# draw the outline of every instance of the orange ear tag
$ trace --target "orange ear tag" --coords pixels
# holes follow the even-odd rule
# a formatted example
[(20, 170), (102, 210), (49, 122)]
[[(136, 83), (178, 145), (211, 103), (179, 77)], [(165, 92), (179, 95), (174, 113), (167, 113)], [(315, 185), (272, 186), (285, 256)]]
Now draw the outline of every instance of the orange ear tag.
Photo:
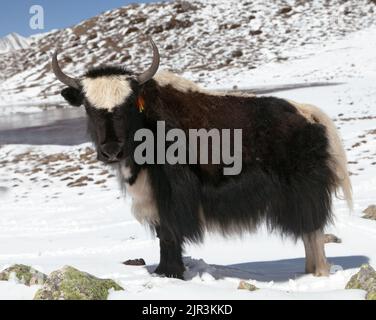
[(145, 101), (143, 97), (141, 96), (140, 95), (137, 99), (137, 107), (140, 113), (142, 113), (144, 111), (145, 107)]

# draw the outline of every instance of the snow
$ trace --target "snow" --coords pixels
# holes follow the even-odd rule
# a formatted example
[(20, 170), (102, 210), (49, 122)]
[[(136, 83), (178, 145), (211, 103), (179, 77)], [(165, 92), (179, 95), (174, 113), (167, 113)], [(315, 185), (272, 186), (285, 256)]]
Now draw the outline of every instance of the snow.
[(0, 300), (30, 300), (30, 297), (33, 297), (38, 289), (40, 288), (40, 286), (36, 286), (28, 287), (24, 285), (15, 283), (13, 282), (5, 282), (3, 281), (0, 285)]
[(13, 51), (27, 48), (29, 45), (28, 39), (23, 37), (16, 33), (12, 33), (2, 38), (0, 38), (0, 54), (3, 53), (11, 52)]
[[(208, 234), (203, 245), (190, 245), (186, 247), (184, 262), (186, 266), (185, 281), (163, 278), (151, 274), (159, 259), (158, 242), (146, 227), (140, 225), (130, 213), (130, 199), (124, 200), (116, 178), (108, 169), (92, 160), (94, 155), (88, 153), (89, 144), (70, 147), (60, 146), (31, 146), (7, 145), (0, 148), (0, 270), (14, 263), (28, 264), (43, 272), (48, 273), (68, 264), (99, 277), (112, 278), (126, 290), (111, 293), (109, 299), (333, 299), (364, 299), (366, 293), (361, 290), (344, 290), (346, 283), (364, 262), (376, 266), (376, 221), (363, 219), (361, 211), (376, 201), (376, 89), (374, 85), (376, 78), (375, 42), (376, 28), (371, 27), (350, 34), (340, 39), (327, 42), (325, 47), (319, 44), (313, 44), (298, 51), (291, 50), (284, 53), (291, 58), (287, 61), (267, 63), (256, 69), (244, 71), (240, 69), (232, 78), (225, 70), (215, 72), (204, 81), (213, 88), (228, 88), (228, 80), (242, 88), (265, 85), (317, 81), (344, 82), (339, 85), (291, 90), (275, 93), (280, 97), (318, 105), (334, 119), (339, 129), (347, 151), (354, 192), (355, 212), (349, 213), (343, 200), (336, 199), (334, 203), (335, 223), (325, 231), (342, 238), (342, 243), (326, 245), (327, 256), (333, 265), (330, 276), (318, 278), (304, 273), (304, 251), (303, 244), (268, 233), (264, 227), (250, 235), (225, 239), (216, 234)], [(0, 282), (0, 299), (31, 299), (38, 287), (29, 288), (13, 282)], [(261, 289), (254, 292), (237, 289), (240, 279), (245, 279)], [(121, 261), (144, 257), (147, 267), (124, 266)], [(88, 177), (83, 186), (68, 187), (68, 184), (81, 177)]]

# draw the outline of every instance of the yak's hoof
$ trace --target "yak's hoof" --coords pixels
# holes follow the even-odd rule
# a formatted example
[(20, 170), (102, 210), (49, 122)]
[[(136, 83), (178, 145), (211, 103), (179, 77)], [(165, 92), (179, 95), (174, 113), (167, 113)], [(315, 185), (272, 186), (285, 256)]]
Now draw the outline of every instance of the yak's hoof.
[(175, 278), (179, 279), (184, 280), (183, 274), (185, 270), (184, 266), (176, 265), (178, 266), (163, 266), (159, 265), (154, 272), (154, 273), (162, 276), (163, 275), (169, 278)]
[(314, 274), (314, 276), (319, 277), (328, 277), (330, 274), (330, 266), (326, 267), (320, 268), (317, 268)]
[(321, 266), (317, 267), (317, 266), (312, 268), (306, 269), (306, 273), (308, 274), (312, 274), (316, 277), (326, 277), (330, 275), (330, 271), (331, 265), (328, 263), (326, 263)]

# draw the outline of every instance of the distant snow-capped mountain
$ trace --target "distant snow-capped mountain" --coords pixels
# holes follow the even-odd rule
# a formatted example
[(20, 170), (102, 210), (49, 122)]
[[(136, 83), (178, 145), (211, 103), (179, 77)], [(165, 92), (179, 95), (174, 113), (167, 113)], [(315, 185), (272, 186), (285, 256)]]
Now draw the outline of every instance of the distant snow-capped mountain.
[(4, 53), (14, 51), (16, 50), (28, 48), (29, 46), (28, 40), (25, 38), (16, 33), (12, 33), (2, 38), (0, 38), (0, 53)]

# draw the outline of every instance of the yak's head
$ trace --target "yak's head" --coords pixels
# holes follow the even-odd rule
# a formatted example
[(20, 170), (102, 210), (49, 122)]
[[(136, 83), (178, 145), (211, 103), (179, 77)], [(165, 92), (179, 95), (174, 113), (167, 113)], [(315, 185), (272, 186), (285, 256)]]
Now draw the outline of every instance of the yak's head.
[(129, 110), (137, 110), (138, 95), (143, 84), (151, 80), (158, 70), (160, 59), (158, 49), (154, 42), (150, 39), (153, 50), (153, 61), (151, 66), (148, 70), (141, 74), (136, 75), (120, 67), (108, 67), (96, 68), (89, 71), (80, 79), (72, 78), (63, 73), (58, 63), (57, 56), (57, 50), (54, 54), (52, 60), (52, 67), (57, 79), (69, 87), (62, 90), (61, 94), (70, 105), (77, 107), (84, 105), (87, 113), (89, 129), (97, 149), (98, 160), (108, 163), (118, 162), (125, 159), (129, 156), (126, 145), (127, 127), (127, 119), (126, 115), (129, 114)]

